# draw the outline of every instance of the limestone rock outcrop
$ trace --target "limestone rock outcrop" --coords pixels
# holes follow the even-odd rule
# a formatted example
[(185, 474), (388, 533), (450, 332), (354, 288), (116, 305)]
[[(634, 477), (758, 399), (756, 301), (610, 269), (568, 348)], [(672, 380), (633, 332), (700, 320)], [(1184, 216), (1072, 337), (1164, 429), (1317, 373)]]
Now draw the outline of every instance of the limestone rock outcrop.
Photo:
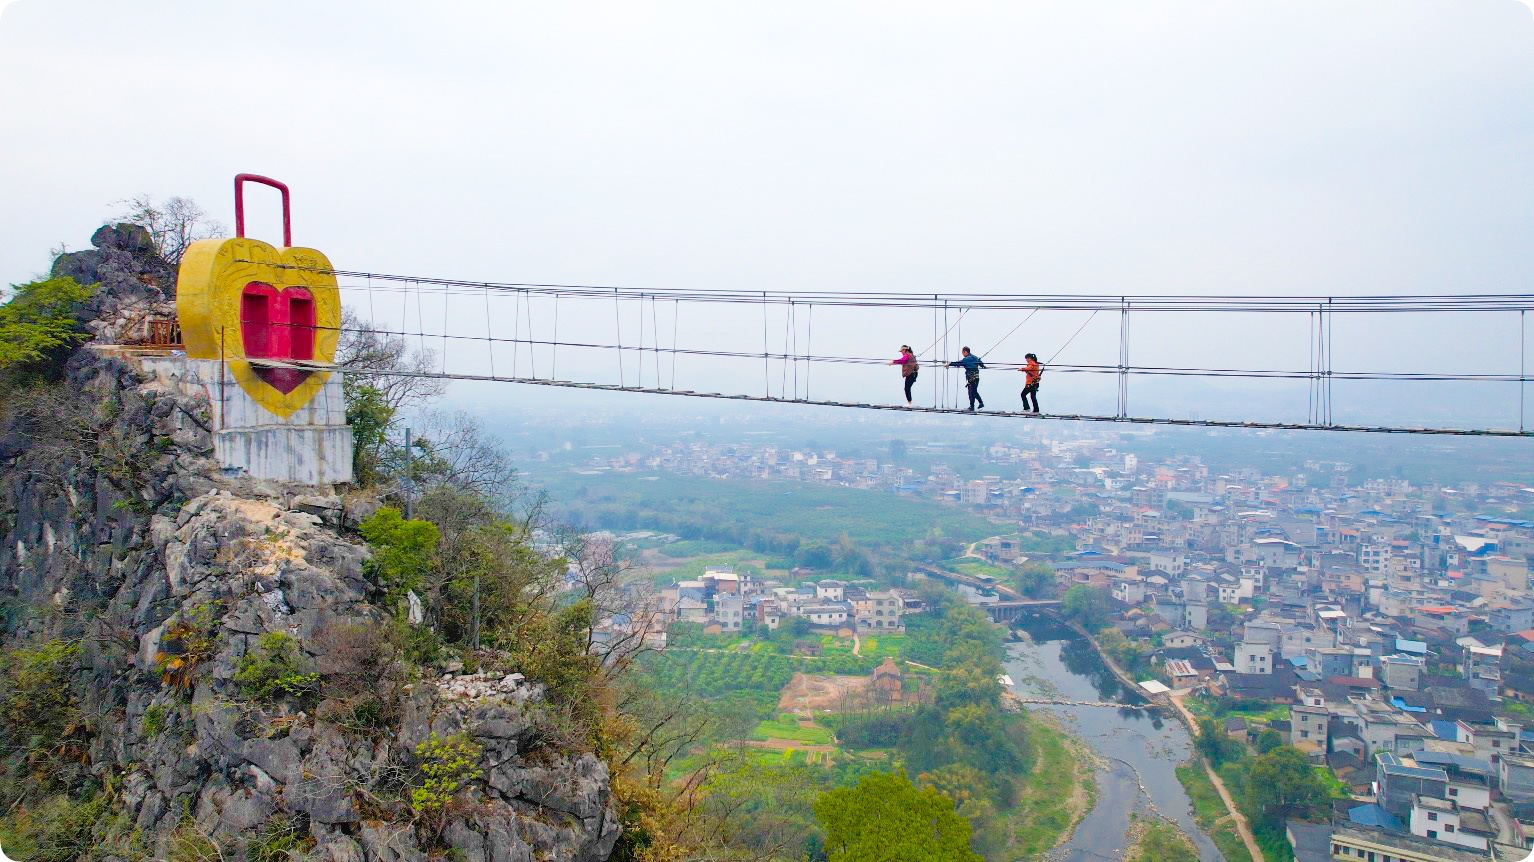
[[(62, 385), (2, 405), (0, 423), (0, 587), (10, 610), (3, 638), (7, 648), (57, 638), (81, 645), (69, 686), (87, 722), (84, 773), (102, 791), (145, 858), (161, 858), (175, 836), (192, 833), (238, 860), (278, 822), (297, 835), (302, 858), (340, 862), (413, 862), (447, 854), (471, 862), (607, 859), (620, 833), (605, 764), (552, 734), (542, 687), (518, 675), (442, 675), (429, 666), (383, 679), (366, 650), (370, 636), (395, 624), (382, 609), (379, 586), (369, 580), (366, 547), (343, 531), (353, 520), (338, 489), (288, 486), (224, 476), (213, 462), (206, 396), (163, 384), (139, 370), (135, 356), (100, 343), (83, 346), (69, 361)], [(97, 342), (112, 342), (144, 306), (165, 306), (174, 294), (169, 271), (133, 229), (103, 228), (94, 251), (62, 257), (54, 271), (99, 286), (90, 308)], [(242, 659), (273, 631), (293, 638), (322, 681), (349, 677), (372, 696), (368, 715), (355, 714), (323, 697), (252, 702), (234, 680)], [(435, 736), (471, 739), (479, 757), (466, 788), (430, 829), (409, 815), (418, 746)], [(165, 656), (181, 658), (179, 673), (168, 672)]]

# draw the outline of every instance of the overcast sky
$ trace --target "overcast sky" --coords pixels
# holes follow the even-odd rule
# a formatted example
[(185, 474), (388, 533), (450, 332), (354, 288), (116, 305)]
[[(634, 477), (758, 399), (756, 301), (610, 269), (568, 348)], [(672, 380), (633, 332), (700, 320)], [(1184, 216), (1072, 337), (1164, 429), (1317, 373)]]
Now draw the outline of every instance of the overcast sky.
[[(189, 195), (232, 224), (232, 175), (264, 172), (293, 186), (295, 243), (321, 248), (339, 268), (504, 281), (749, 289), (1301, 294), (1527, 292), (1534, 266), (1534, 16), (1517, 0), (1377, 0), (1253, 2), (759, 3), (119, 3), (17, 0), (0, 14), (0, 281), (21, 282), (46, 269), (50, 246), (82, 247), (119, 198)], [(1337, 366), (1359, 369), (1517, 371), (1518, 321), (1340, 322)], [(1157, 322), (1136, 322), (1131, 359), (1140, 364), (1307, 368), (1305, 321)], [(814, 318), (815, 353), (892, 357), (898, 344), (931, 342), (932, 316), (824, 314)], [(681, 314), (679, 340), (693, 346), (760, 351), (762, 316), (714, 310)], [(817, 367), (815, 397), (898, 399), (891, 369)], [(447, 305), (431, 295), (404, 325), (428, 331), (483, 332), (488, 321), (482, 300)], [(997, 353), (1053, 355), (1086, 317), (1061, 313), (1033, 319)], [(682, 359), (680, 388), (764, 387), (762, 367)], [(1058, 376), (1045, 386), (1057, 409), (1111, 409), (1112, 386)], [(1116, 363), (1117, 321), (1100, 315), (1060, 361)], [(614, 310), (562, 308), (562, 340), (612, 341)], [(615, 360), (561, 354), (559, 375), (616, 381)], [(1020, 318), (975, 313), (962, 338), (983, 350)], [(252, 193), (250, 233), (278, 238), (275, 200)], [(448, 346), (448, 367), (468, 371), (488, 365), (485, 349)], [(362, 313), (399, 325), (401, 296), (378, 294)], [(1284, 417), (1304, 418), (1305, 386), (1275, 389)], [(497, 301), (487, 316), (492, 332), (511, 331), (511, 301)], [(1016, 375), (992, 382), (997, 407), (1015, 404)], [(552, 309), (534, 305), (535, 338), (551, 338)], [(626, 309), (625, 340), (635, 339), (640, 311)], [(769, 320), (776, 351), (789, 321)], [(1385, 397), (1428, 402), (1417, 389)], [(1210, 399), (1243, 398), (1211, 385)]]

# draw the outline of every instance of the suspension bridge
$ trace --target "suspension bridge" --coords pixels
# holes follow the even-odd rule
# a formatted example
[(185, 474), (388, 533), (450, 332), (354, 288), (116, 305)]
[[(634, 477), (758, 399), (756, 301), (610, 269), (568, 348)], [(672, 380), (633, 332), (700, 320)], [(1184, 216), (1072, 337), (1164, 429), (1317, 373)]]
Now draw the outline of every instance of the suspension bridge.
[[(1524, 418), (1528, 377), (1526, 315), (1534, 306), (1534, 294), (1392, 295), (1337, 297), (1293, 296), (1103, 295), (645, 289), (589, 285), (487, 282), (345, 270), (323, 270), (335, 278), (355, 315), (367, 314), (368, 323), (341, 323), (341, 336), (372, 333), (432, 348), (440, 368), (378, 369), (339, 367), (350, 374), (490, 382), (586, 390), (936, 415), (965, 414), (1011, 420), (1485, 437), (1534, 437)], [(1020, 365), (989, 358), (1040, 312), (1082, 314), (1082, 322), (1044, 363), (1048, 375), (1103, 375), (1116, 381), (1116, 410), (1096, 413), (984, 410), (978, 415), (960, 406), (958, 393), (934, 373), (932, 404), (917, 406), (815, 397), (812, 382), (815, 368), (889, 365), (888, 358), (816, 352), (813, 346), (816, 309), (824, 318), (835, 309), (880, 309), (931, 315), (932, 341), (916, 355), (942, 372), (961, 343), (964, 320), (1022, 318), (980, 356), (997, 369)], [(1518, 368), (1501, 372), (1457, 373), (1439, 370), (1393, 371), (1336, 367), (1334, 349), (1336, 321), (1356, 315), (1473, 314), (1509, 318), (1518, 338)], [(1130, 356), (1132, 322), (1147, 314), (1206, 318), (1217, 314), (1280, 315), (1301, 321), (1308, 358), (1306, 367), (1239, 368), (1132, 363)], [(1516, 426), (1338, 421), (1334, 409), (1337, 382), (1500, 384), (1519, 413)], [(1304, 419), (1282, 420), (1172, 416), (1130, 410), (1131, 382), (1142, 377), (1300, 382), (1307, 389)], [(758, 391), (707, 391), (678, 385), (677, 358), (710, 363), (760, 364), (763, 384)], [(761, 315), (760, 350), (742, 344), (756, 334), (709, 326), (695, 337), (732, 341), (734, 349), (685, 342), (681, 334), (682, 310), (710, 321), (719, 308)], [(1113, 364), (1058, 362), (1089, 324), (1102, 316), (1117, 320), (1118, 358)], [(617, 382), (559, 374), (578, 355), (582, 376), (592, 377), (590, 355), (610, 356)], [(561, 338), (561, 330), (592, 331), (600, 305), (611, 306), (611, 337)], [(328, 371), (338, 366), (302, 359), (259, 359), (261, 367)], [(469, 332), (467, 323), (483, 314), (484, 333)], [(427, 300), (442, 310), (427, 324)], [(508, 300), (512, 308), (509, 335), (505, 319)], [(313, 269), (291, 264), (273, 264), (280, 269)]]

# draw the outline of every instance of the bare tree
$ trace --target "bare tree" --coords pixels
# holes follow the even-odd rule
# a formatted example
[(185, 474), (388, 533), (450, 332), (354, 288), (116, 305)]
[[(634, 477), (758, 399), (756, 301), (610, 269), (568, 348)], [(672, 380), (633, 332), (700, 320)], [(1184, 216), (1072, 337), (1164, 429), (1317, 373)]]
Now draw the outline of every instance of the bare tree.
[(504, 445), (489, 432), (478, 417), (461, 410), (450, 414), (435, 411), (424, 411), (419, 418), (421, 444), (434, 460), (432, 468), (435, 474), (425, 478), (429, 481), (444, 483), (458, 489), (479, 494), (492, 501), (504, 512), (512, 511), (527, 493)]
[(651, 649), (651, 635), (664, 630), (658, 598), (642, 579), (631, 577), (635, 568), (631, 562), (622, 558), (619, 547), (611, 538), (570, 531), (560, 536), (563, 557), (569, 564), (567, 576), (574, 595), (589, 602), (592, 608), (594, 624), (587, 637), (587, 650), (600, 660), (610, 680), (624, 672), (643, 654)]
[(397, 415), (409, 412), (441, 396), (446, 388), (446, 380), (428, 376), (436, 370), (435, 353), (426, 347), (410, 347), (402, 335), (379, 331), (372, 322), (360, 319), (350, 308), (343, 308), (336, 360), (337, 365), (381, 393), (384, 403)]
[(122, 208), (116, 216), (117, 220), (139, 225), (148, 230), (162, 257), (173, 266), (178, 265), (187, 248), (197, 240), (227, 236), (228, 230), (224, 224), (210, 218), (205, 210), (191, 199), (175, 195), (160, 202), (145, 193), (113, 204)]

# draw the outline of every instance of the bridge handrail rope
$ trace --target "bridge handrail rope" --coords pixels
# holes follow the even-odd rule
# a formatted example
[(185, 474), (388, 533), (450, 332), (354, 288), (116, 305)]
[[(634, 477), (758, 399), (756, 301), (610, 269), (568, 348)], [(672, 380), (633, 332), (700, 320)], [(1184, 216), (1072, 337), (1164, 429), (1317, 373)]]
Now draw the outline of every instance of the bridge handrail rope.
[(700, 302), (787, 304), (792, 301), (825, 305), (840, 304), (854, 307), (929, 308), (939, 301), (973, 309), (1116, 310), (1126, 299), (1141, 311), (1262, 311), (1299, 313), (1312, 310), (1318, 302), (1326, 304), (1328, 313), (1350, 312), (1534, 310), (1534, 294), (1391, 294), (1327, 297), (1301, 295), (1171, 294), (1126, 294), (1116, 295), (1019, 293), (971, 293), (938, 295), (897, 292), (703, 290), (676, 288), (634, 288), (570, 284), (473, 281), (344, 270), (262, 261), (264, 266), (352, 278), (466, 289), (475, 292), (485, 289), (568, 296), (607, 297), (616, 294), (634, 298), (640, 294)]
[[(359, 283), (337, 285), (345, 290), (368, 290), (368, 308), (376, 314), (374, 291), (398, 291), (403, 301), (400, 329), (335, 326), (305, 328), (370, 333), (414, 339), (423, 350), (432, 337), (441, 341), (438, 373), (376, 372), (386, 376), (432, 376), (444, 379), (540, 382), (536, 367), (537, 348), (591, 350), (616, 350), (619, 376), (617, 386), (550, 379), (551, 385), (644, 392), (665, 391), (660, 355), (671, 353), (671, 389), (675, 394), (741, 400), (809, 403), (829, 406), (959, 413), (957, 395), (934, 378), (934, 408), (916, 408), (810, 399), (809, 376), (815, 364), (885, 365), (884, 357), (814, 355), (811, 344), (814, 306), (933, 309), (935, 339), (921, 354), (948, 353), (952, 338), (963, 344), (962, 322), (974, 309), (1029, 311), (987, 353), (1000, 347), (1041, 310), (1088, 310), (1089, 315), (1046, 363), (1053, 372), (1118, 376), (1118, 405), (1115, 415), (1051, 414), (1041, 418), (1238, 428), (1317, 429), (1482, 436), (1528, 436), (1525, 405), (1528, 380), (1526, 314), (1534, 305), (1534, 294), (1406, 295), (1310, 298), (1298, 297), (1122, 296), (962, 294), (859, 293), (826, 291), (704, 291), (457, 281), (279, 264), (275, 268), (323, 272), (357, 278)], [(1332, 368), (1336, 313), (1429, 313), (1446, 311), (1519, 313), (1519, 368), (1517, 374), (1390, 371), (1337, 371)], [(1129, 362), (1128, 343), (1131, 309), (1204, 313), (1222, 311), (1303, 314), (1312, 322), (1307, 370), (1133, 365)], [(1517, 430), (1485, 428), (1437, 428), (1335, 423), (1332, 384), (1336, 380), (1517, 382), (1519, 386)], [(1306, 422), (1184, 419), (1130, 416), (1127, 392), (1130, 375), (1265, 379), (1306, 379), (1310, 391)], [(735, 303), (748, 301), (761, 307), (763, 320), (762, 352), (683, 348), (678, 337), (681, 303)], [(762, 358), (765, 388), (761, 397), (675, 390), (679, 355), (736, 359)], [(616, 344), (560, 340), (558, 331), (560, 299), (609, 297), (614, 301)], [(1121, 311), (1118, 364), (1054, 364), (1106, 307)], [(451, 296), (478, 294), (487, 311), (485, 336), (451, 333)], [(490, 375), (449, 373), (448, 353), (452, 340), (483, 340), (487, 343)], [(509, 292), (515, 308), (512, 338), (494, 336), (491, 295)], [(555, 333), (550, 341), (536, 337), (532, 308), (534, 296), (555, 303)], [(424, 326), (424, 291), (429, 289), (443, 293), (442, 332), (428, 333)], [(640, 333), (637, 347), (622, 339), (623, 301), (637, 299)], [(770, 351), (770, 306), (784, 305), (784, 342), (781, 353)], [(662, 298), (673, 302), (672, 346), (662, 347), (657, 305)], [(495, 345), (508, 342), (514, 348), (511, 377), (496, 374)], [(643, 352), (655, 354), (655, 386), (645, 386)], [(624, 350), (639, 351), (636, 381), (627, 380)], [(808, 305), (805, 349), (800, 353), (798, 317), (801, 305)], [(520, 374), (518, 358), (522, 344), (529, 346), (531, 380)], [(779, 393), (771, 393), (771, 362), (781, 361)], [(651, 303), (651, 343), (645, 343), (644, 300)], [(409, 327), (409, 293), (415, 293), (416, 327)], [(804, 394), (800, 393), (799, 362), (805, 363)], [(795, 363), (791, 396), (789, 391), (788, 362)], [(943, 307), (942, 330), (936, 318), (939, 302)], [(524, 305), (528, 322), (525, 337), (521, 321)], [(1035, 415), (991, 411), (991, 416)], [(990, 365), (1014, 365), (992, 358)]]
[(1450, 436), (1534, 438), (1534, 432), (1505, 429), (1466, 429), (1373, 425), (1320, 425), (1292, 422), (1103, 416), (1088, 414), (1041, 414), (1006, 411), (987, 411), (975, 414), (961, 408), (913, 407), (891, 404), (876, 404), (822, 400), (776, 398), (768, 396), (653, 388), (537, 378), (496, 377), (463, 373), (351, 368), (336, 364), (310, 360), (246, 358), (246, 362), (259, 367), (282, 368), (311, 371), (338, 371), (359, 376), (423, 378), (467, 381), (500, 382), (602, 391), (668, 395), (699, 398), (891, 411), (903, 413), (918, 413), (1052, 421), (1086, 421), (1125, 424), (1268, 430), (1319, 430), (1372, 433)]
[[(369, 333), (381, 335), (413, 335), (425, 339), (485, 341), (522, 345), (629, 351), (658, 350), (663, 353), (725, 358), (760, 359), (763, 353), (696, 348), (652, 347), (549, 340), (422, 332), (418, 330), (367, 329), (273, 322), (266, 323), (272, 327), (291, 326), (316, 331), (333, 331), (343, 333)], [(1328, 373), (1334, 379), (1361, 381), (1464, 382), (1527, 382), (1532, 378), (1524, 373), (1480, 373), (1340, 371)], [(1153, 376), (1222, 377), (1253, 379), (1308, 379), (1312, 373), (1307, 370), (1226, 368), (1128, 365), (1123, 367), (1132, 375)], [(889, 363), (883, 357), (867, 357), (800, 354), (798, 358), (813, 363), (881, 366)], [(1120, 365), (1078, 364), (1053, 364), (1053, 358), (1046, 366), (1058, 373), (1119, 374)], [(786, 361), (796, 358), (793, 353), (767, 353), (769, 359)], [(1056, 357), (1075, 339), (1074, 335), (1056, 353)], [(1017, 360), (998, 363), (998, 365), (1020, 364)]]

